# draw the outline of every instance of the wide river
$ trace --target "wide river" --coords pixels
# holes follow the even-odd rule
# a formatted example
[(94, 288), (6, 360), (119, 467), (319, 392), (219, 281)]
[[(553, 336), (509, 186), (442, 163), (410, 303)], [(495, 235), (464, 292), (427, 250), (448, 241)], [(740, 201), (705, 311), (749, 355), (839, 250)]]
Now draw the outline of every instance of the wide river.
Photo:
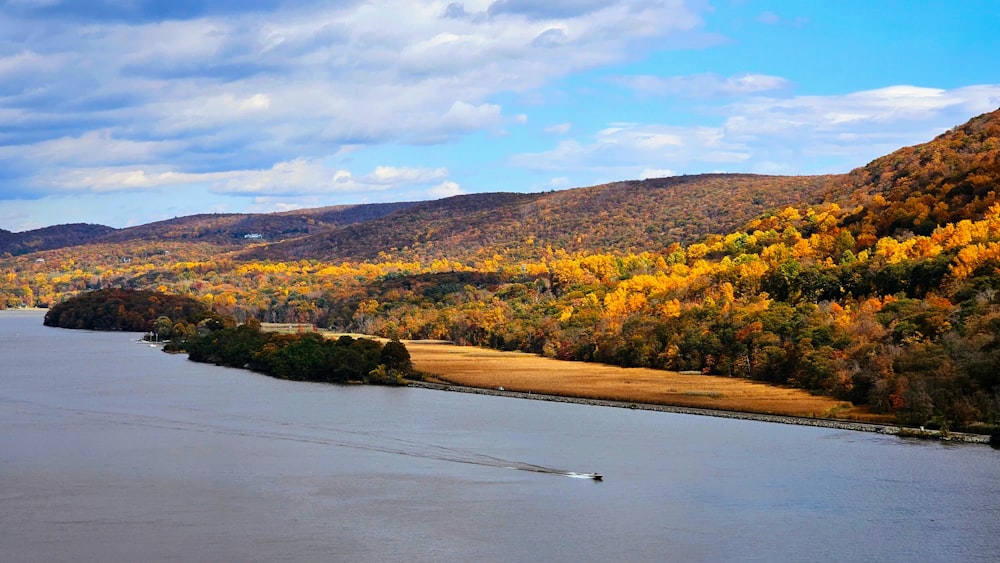
[[(847, 431), (412, 389), (325, 385), (279, 381), (244, 371), (198, 364), (135, 341), (136, 335), (43, 328), (41, 311), (0, 311), (0, 561), (151, 561), (997, 561), (1000, 557), (1000, 451), (982, 445), (950, 445)], [(560, 472), (603, 472), (604, 482), (568, 476)]]

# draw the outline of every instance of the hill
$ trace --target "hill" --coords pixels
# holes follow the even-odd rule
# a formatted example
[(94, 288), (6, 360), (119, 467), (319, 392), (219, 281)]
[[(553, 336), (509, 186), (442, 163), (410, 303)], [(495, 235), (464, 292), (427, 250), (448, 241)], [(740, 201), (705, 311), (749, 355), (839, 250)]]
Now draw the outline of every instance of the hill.
[(386, 215), (411, 207), (414, 203), (400, 202), (399, 203), (348, 205), (327, 207), (266, 214), (204, 214), (171, 219), (119, 230), (95, 242), (119, 243), (139, 240), (148, 241), (177, 241), (206, 242), (222, 246), (243, 245), (249, 242), (269, 242), (298, 237), (377, 219)]
[(998, 199), (1000, 172), (1000, 110), (975, 117), (926, 143), (898, 150), (851, 172), (847, 177), (853, 201), (862, 206), (845, 221), (856, 235), (866, 233), (876, 236), (892, 235), (901, 230), (919, 234), (929, 234), (939, 225), (981, 218)]
[(264, 214), (201, 214), (176, 218), (120, 229), (100, 225), (82, 224), (59, 225), (18, 233), (0, 229), (0, 254), (20, 255), (35, 252), (93, 244), (115, 245), (156, 242), (186, 242), (211, 244), (230, 250), (244, 246), (249, 243), (268, 242), (303, 236), (377, 219), (412, 206), (411, 201), (397, 203), (346, 205)]
[(73, 246), (93, 242), (115, 231), (113, 227), (91, 224), (76, 223), (51, 226), (17, 233), (0, 229), (0, 255), (8, 253), (15, 256), (25, 254), (69, 246)]
[(241, 259), (282, 261), (306, 258), (328, 260), (374, 260), (387, 255), (403, 260), (472, 260), (500, 255), (520, 259), (535, 258), (555, 248), (574, 253), (597, 251), (634, 252), (663, 249), (673, 243), (689, 243), (711, 233), (724, 233), (739, 227), (758, 215), (790, 205), (817, 203), (829, 197), (839, 176), (769, 176), (738, 174), (708, 174), (611, 183), (597, 186), (535, 194), (503, 193), (465, 195), (421, 203), (372, 221), (253, 249), (241, 255)]

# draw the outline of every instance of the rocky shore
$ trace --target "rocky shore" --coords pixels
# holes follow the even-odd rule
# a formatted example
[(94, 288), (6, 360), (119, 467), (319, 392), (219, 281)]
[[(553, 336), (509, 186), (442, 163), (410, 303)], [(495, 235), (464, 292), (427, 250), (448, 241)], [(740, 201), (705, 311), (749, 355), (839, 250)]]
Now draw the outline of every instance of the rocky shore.
[(732, 411), (643, 403), (635, 403), (523, 392), (462, 386), (447, 384), (415, 381), (408, 383), (410, 387), (504, 397), (608, 407), (624, 408), (735, 419), (819, 427), (864, 432), (869, 432), (907, 437), (962, 443), (989, 444), (990, 437), (985, 435), (958, 433), (944, 433), (934, 430), (913, 429), (891, 425), (857, 422), (845, 420), (814, 418)]

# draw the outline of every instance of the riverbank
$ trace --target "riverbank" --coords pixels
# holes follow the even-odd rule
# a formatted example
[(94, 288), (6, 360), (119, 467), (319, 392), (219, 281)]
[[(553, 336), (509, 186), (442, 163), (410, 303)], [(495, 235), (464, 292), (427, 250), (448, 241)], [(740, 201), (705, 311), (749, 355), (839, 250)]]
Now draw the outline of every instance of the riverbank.
[(957, 433), (945, 433), (929, 430), (917, 430), (884, 424), (856, 422), (845, 420), (814, 418), (721, 410), (656, 404), (636, 403), (512, 391), (504, 389), (489, 389), (439, 383), (414, 381), (407, 384), (411, 387), (453, 392), (458, 392), (503, 397), (577, 404), (592, 406), (609, 407), (714, 417), (838, 429), (962, 443), (988, 444), (991, 437), (984, 435)]
[(505, 352), (482, 348), (457, 346), (445, 342), (406, 341), (414, 367), (428, 376), (425, 381), (410, 383), (413, 387), (505, 397), (655, 411), (840, 429), (954, 442), (989, 443), (990, 436), (904, 428), (891, 423), (889, 418), (832, 398), (812, 395), (802, 390), (776, 386), (735, 378), (687, 374), (640, 368), (624, 368), (600, 364), (561, 361), (518, 352)]

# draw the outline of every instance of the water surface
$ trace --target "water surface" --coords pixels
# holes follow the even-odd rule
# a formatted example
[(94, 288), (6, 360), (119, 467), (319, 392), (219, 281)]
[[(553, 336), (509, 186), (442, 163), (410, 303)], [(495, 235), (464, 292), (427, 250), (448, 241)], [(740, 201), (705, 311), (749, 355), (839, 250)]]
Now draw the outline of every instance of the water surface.
[[(5, 561), (995, 561), (1000, 555), (1000, 451), (983, 446), (943, 444), (837, 430), (412, 389), (328, 385), (279, 381), (248, 372), (202, 365), (134, 341), (136, 335), (43, 328), (41, 312), (0, 311), (0, 543)], [(600, 471), (604, 482), (508, 468), (531, 465), (574, 472)]]

